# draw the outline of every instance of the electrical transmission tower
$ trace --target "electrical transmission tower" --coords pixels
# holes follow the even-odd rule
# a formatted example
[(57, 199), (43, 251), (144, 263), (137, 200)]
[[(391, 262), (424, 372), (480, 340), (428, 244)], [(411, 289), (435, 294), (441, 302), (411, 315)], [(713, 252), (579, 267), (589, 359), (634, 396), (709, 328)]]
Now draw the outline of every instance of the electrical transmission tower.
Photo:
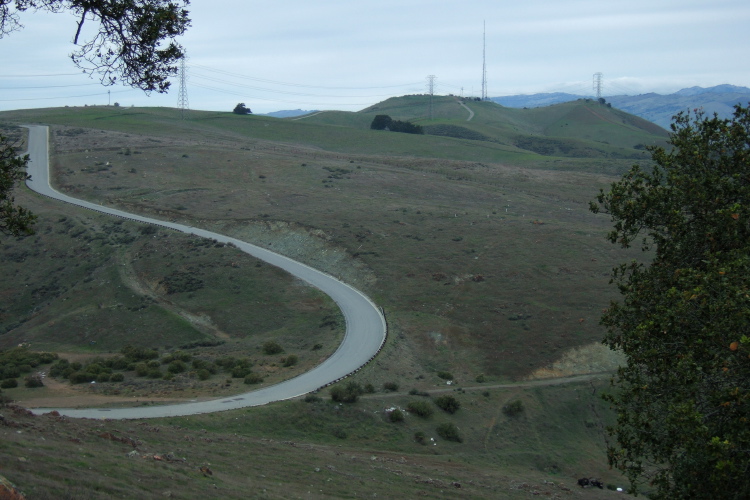
[(486, 63), (486, 22), (483, 21), (483, 68), (482, 73), (481, 96), (481, 100), (484, 101), (488, 100), (487, 91), (487, 86)]
[(599, 99), (602, 97), (603, 75), (601, 72), (598, 72), (593, 75), (593, 88), (596, 94), (596, 98)]
[(433, 103), (434, 85), (434, 81), (436, 77), (435, 75), (429, 75), (426, 77), (428, 81), (429, 101), (429, 119), (432, 120), (433, 116)]
[(178, 108), (180, 108), (181, 117), (184, 121), (187, 117), (187, 111), (189, 110), (189, 106), (186, 82), (187, 78), (186, 61), (186, 56), (183, 55), (180, 66), (179, 76), (180, 82), (180, 86), (178, 98)]

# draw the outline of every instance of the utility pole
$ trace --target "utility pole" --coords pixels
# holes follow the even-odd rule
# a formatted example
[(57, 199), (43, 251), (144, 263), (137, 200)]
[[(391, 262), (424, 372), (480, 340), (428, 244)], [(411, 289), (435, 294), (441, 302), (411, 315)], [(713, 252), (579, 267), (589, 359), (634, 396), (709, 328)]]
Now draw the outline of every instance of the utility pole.
[(434, 85), (434, 81), (436, 77), (435, 75), (428, 75), (427, 78), (428, 82), (429, 98), (429, 119), (432, 120), (433, 118), (433, 103)]
[(180, 87), (178, 97), (178, 108), (180, 108), (181, 118), (184, 121), (187, 117), (187, 110), (189, 110), (188, 96), (187, 91), (186, 82), (187, 78), (186, 61), (186, 57), (184, 54), (181, 60), (179, 76), (180, 82)]
[(602, 96), (603, 74), (600, 72), (598, 72), (593, 75), (593, 88), (596, 94), (597, 100), (601, 98)]
[(488, 100), (487, 91), (487, 86), (486, 63), (486, 23), (487, 22), (483, 21), (483, 66), (482, 75), (481, 96), (481, 100), (484, 101)]

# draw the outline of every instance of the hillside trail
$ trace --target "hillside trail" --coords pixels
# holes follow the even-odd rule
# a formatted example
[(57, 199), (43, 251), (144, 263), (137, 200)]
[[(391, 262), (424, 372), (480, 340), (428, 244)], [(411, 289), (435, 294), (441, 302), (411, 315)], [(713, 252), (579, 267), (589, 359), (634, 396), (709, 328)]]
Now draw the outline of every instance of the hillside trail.
[(471, 109), (462, 102), (460, 98), (456, 97), (456, 101), (464, 108), (469, 112), (469, 117), (465, 120), (468, 122), (472, 120), (475, 114)]
[[(463, 391), (469, 392), (474, 391), (494, 389), (511, 389), (562, 385), (570, 383), (577, 383), (590, 381), (604, 378), (612, 376), (612, 372), (600, 372), (545, 379), (528, 380), (524, 381), (495, 384), (484, 384), (467, 386), (459, 384), (446, 384), (447, 387), (435, 388), (424, 391), (430, 395), (454, 392), (459, 388)], [(410, 395), (409, 392), (397, 391), (385, 393), (364, 395), (360, 397), (364, 399), (382, 399), (390, 397)]]

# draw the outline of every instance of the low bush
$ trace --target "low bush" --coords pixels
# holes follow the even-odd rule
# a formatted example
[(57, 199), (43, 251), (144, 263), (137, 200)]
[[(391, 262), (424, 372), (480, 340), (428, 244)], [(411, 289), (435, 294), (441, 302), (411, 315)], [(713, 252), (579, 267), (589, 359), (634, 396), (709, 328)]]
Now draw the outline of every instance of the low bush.
[(431, 405), (426, 401), (410, 401), (407, 406), (407, 411), (422, 418), (429, 418), (433, 413), (433, 409)]
[(461, 405), (459, 401), (455, 397), (451, 395), (444, 395), (434, 399), (434, 403), (440, 408), (448, 413), (452, 414), (459, 410)]
[(453, 380), (454, 378), (452, 374), (452, 373), (445, 371), (438, 371), (437, 374), (438, 377), (445, 380)]
[(274, 355), (283, 352), (283, 348), (277, 342), (273, 341), (268, 341), (263, 344), (262, 349), (263, 353), (267, 355)]
[(18, 386), (18, 384), (17, 379), (13, 378), (7, 378), (1, 381), (0, 382), (0, 388), (5, 389), (14, 388)]
[(248, 373), (244, 378), (244, 383), (247, 384), (257, 384), (262, 382), (263, 381), (263, 377), (257, 373)]
[(182, 360), (176, 359), (169, 363), (167, 370), (171, 373), (176, 374), (181, 373), (185, 371), (187, 367), (185, 363)]
[(38, 375), (30, 375), (25, 378), (25, 387), (30, 388), (34, 388), (43, 387), (44, 385), (42, 378)]
[(414, 437), (415, 442), (420, 443), (418, 444), (426, 445), (427, 443), (427, 438), (424, 432), (420, 431), (416, 431), (418, 432), (415, 432)]
[(298, 362), (298, 356), (291, 354), (286, 357), (283, 362), (283, 366), (286, 367), (291, 367), (297, 364)]
[(120, 382), (124, 381), (124, 375), (121, 373), (115, 373), (111, 375), (109, 379), (110, 382)]
[(344, 386), (340, 385), (333, 386), (330, 391), (331, 399), (335, 402), (353, 403), (357, 401), (360, 395), (364, 392), (360, 384), (354, 382), (350, 382)]
[(463, 441), (458, 429), (455, 424), (451, 423), (444, 423), (439, 425), (436, 429), (437, 434), (441, 437), (446, 440), (460, 443)]
[(404, 414), (400, 409), (396, 408), (389, 413), (389, 417), (390, 421), (395, 423), (404, 421), (405, 417), (404, 418)]
[(399, 387), (398, 383), (392, 382), (387, 382), (383, 384), (383, 389), (388, 392), (394, 392), (398, 391)]
[(210, 378), (211, 374), (207, 369), (203, 368), (202, 368), (197, 371), (197, 375), (200, 381), (201, 380), (206, 380)]
[(520, 399), (512, 401), (503, 406), (502, 411), (506, 416), (513, 417), (517, 416), (522, 413), (525, 409), (523, 403)]

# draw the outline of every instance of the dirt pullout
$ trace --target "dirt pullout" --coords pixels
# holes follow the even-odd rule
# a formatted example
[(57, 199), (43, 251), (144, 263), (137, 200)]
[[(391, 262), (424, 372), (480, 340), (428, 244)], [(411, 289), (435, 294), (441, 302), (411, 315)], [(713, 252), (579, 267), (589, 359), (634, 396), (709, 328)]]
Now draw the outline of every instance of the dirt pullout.
[(564, 353), (560, 359), (549, 366), (537, 370), (527, 377), (526, 380), (566, 377), (593, 373), (612, 372), (625, 363), (625, 356), (620, 352), (614, 351), (599, 342), (575, 348)]

